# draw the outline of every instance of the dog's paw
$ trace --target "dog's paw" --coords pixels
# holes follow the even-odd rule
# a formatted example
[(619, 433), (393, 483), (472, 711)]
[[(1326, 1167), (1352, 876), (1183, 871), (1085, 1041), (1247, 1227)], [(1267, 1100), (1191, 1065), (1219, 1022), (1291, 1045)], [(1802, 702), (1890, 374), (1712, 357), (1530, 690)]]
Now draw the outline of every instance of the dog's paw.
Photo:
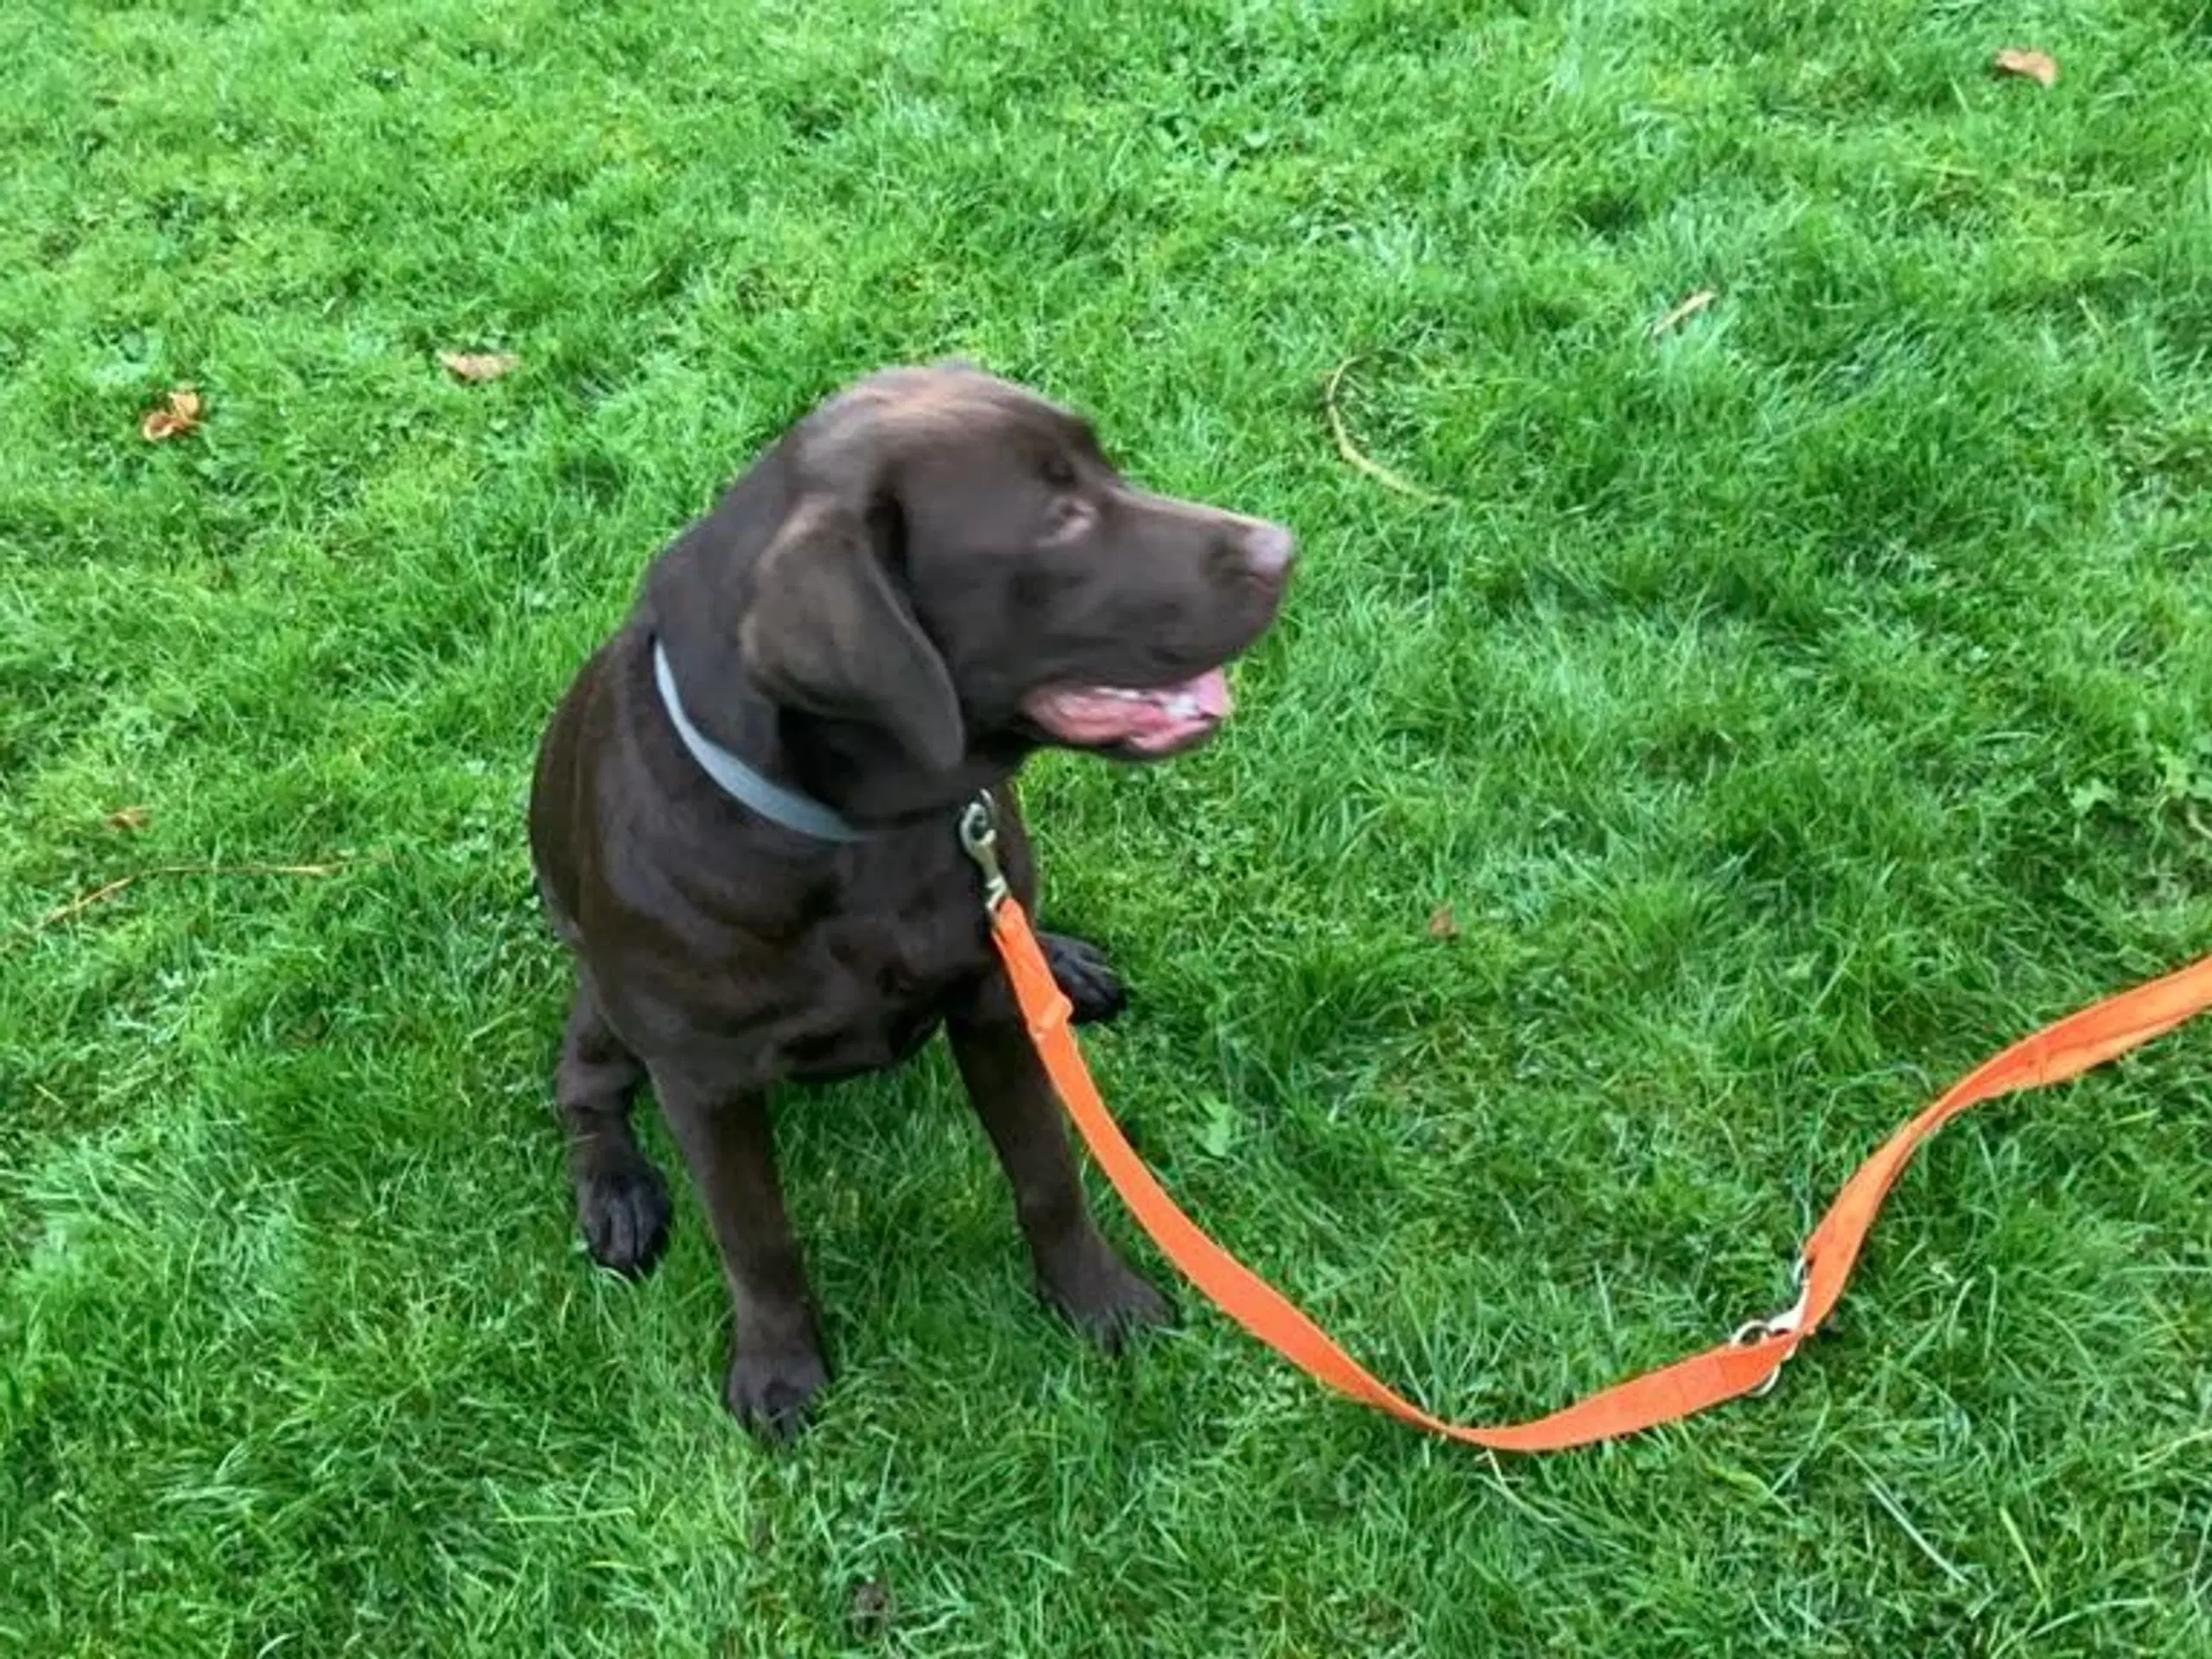
[(1065, 935), (1045, 933), (1039, 941), (1056, 983), (1072, 1005), (1072, 1022), (1080, 1025), (1109, 1022), (1124, 1010), (1128, 1001), (1126, 988), (1100, 949), (1089, 942)]
[(731, 1360), (724, 1382), (723, 1398), (726, 1408), (750, 1433), (766, 1445), (786, 1444), (804, 1427), (811, 1406), (830, 1382), (827, 1366), (817, 1348), (758, 1349), (741, 1345)]
[(1049, 1274), (1040, 1274), (1039, 1288), (1045, 1300), (1107, 1353), (1118, 1355), (1138, 1330), (1171, 1326), (1176, 1319), (1173, 1306), (1155, 1287), (1124, 1263), (1101, 1238), (1083, 1252), (1076, 1262)]
[(591, 1258), (602, 1267), (630, 1278), (642, 1277), (658, 1262), (668, 1243), (671, 1209), (668, 1187), (660, 1172), (632, 1147), (577, 1172), (575, 1185), (579, 1224)]

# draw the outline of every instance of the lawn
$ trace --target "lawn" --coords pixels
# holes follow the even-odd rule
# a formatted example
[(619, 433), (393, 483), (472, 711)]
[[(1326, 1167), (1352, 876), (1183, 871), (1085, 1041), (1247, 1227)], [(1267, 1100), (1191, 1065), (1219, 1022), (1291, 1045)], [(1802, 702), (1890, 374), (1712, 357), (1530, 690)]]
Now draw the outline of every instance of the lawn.
[[(1697, 1346), (1783, 1300), (1796, 1240), (1857, 1158), (1943, 1084), (2016, 1034), (2212, 948), (2212, 16), (2203, 0), (1494, 0), (563, 3), (562, 0), (31, 2), (0, 13), (0, 1650), (59, 1654), (2177, 1654), (2212, 1652), (2212, 1033), (2193, 1027), (2075, 1086), (1992, 1107), (1946, 1133), (1901, 1185), (1841, 1316), (1766, 1398), (1609, 1448), (1503, 1461), (1425, 1439), (1318, 1391), (1202, 1307), (1122, 1363), (1092, 1356), (1033, 1304), (1003, 1186), (945, 1061), (785, 1104), (785, 1167), (839, 1373), (816, 1428), (766, 1455), (720, 1409), (725, 1299), (688, 1194), (669, 1259), (635, 1287), (592, 1271), (575, 1237), (547, 1086), (565, 973), (530, 891), (521, 813), (537, 730), (654, 550), (798, 411), (879, 362), (965, 353), (1086, 409), (1136, 476), (1290, 522), (1306, 558), (1283, 624), (1236, 672), (1239, 715), (1200, 755), (1142, 772), (1056, 757), (1030, 774), (1051, 918), (1110, 943), (1140, 1001), (1089, 1052), (1177, 1195), (1392, 1381), (1453, 1415), (1519, 1417)], [(204, 399), (197, 430), (149, 442), (140, 416), (181, 385)], [(442, 350), (512, 352), (514, 372), (473, 385), (439, 367)], [(1348, 359), (1335, 410), (1354, 448), (1440, 502), (1381, 482), (1340, 451), (1322, 388)], [(155, 875), (43, 923), (73, 896), (156, 866), (318, 867)], [(2005, 45), (2054, 54), (2056, 86), (1988, 73)]]

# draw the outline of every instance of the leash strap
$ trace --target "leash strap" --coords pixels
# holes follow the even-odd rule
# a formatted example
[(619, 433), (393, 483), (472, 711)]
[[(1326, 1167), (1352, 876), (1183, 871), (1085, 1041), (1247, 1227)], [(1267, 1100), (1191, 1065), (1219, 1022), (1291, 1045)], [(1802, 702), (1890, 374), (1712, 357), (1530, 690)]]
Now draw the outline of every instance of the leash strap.
[(1175, 1204), (1129, 1144), (1097, 1093), (1072, 1032), (1069, 1001), (1058, 988), (1022, 909), (998, 878), (988, 813), (969, 810), (962, 838), (984, 873), (993, 936), (1036, 1050), (1092, 1156), (1137, 1221), (1170, 1262), (1225, 1314), (1313, 1378), (1407, 1423), (1451, 1439), (1496, 1450), (1532, 1453), (1577, 1447), (1687, 1418), (1732, 1398), (1762, 1392), (1837, 1304), (1889, 1190), (1923, 1141), (1951, 1119), (1993, 1097), (2065, 1081), (2129, 1052), (2212, 1007), (2212, 957), (2068, 1016), (2009, 1046), (1969, 1073), (1899, 1129), (1851, 1176), (1806, 1243), (1800, 1259), (1801, 1296), (1788, 1311), (1745, 1325), (1728, 1343), (1611, 1386), (1553, 1414), (1515, 1425), (1458, 1425), (1438, 1419), (1376, 1379), (1289, 1300), (1217, 1244)]

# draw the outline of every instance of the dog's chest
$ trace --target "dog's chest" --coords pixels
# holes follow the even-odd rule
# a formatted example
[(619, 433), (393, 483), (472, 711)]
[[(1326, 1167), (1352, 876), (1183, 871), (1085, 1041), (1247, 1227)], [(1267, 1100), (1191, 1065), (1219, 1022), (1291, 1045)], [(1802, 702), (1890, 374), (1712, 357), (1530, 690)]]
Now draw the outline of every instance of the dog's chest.
[(840, 914), (810, 928), (793, 952), (807, 993), (772, 1031), (775, 1070), (792, 1077), (823, 1080), (891, 1066), (910, 1057), (928, 1040), (955, 1000), (969, 994), (991, 965), (988, 933), (978, 905), (910, 906), (898, 910)]
[[(759, 1088), (785, 1079), (827, 1081), (893, 1066), (918, 1051), (947, 1017), (981, 995), (997, 969), (981, 883), (947, 823), (943, 833), (871, 845), (865, 858), (820, 867), (810, 881), (746, 864), (702, 873), (695, 861), (676, 879), (627, 894), (620, 914), (585, 931), (602, 941), (597, 976), (611, 993), (607, 1011), (633, 1047), (713, 1052), (735, 1084)], [(1009, 812), (1004, 835), (1007, 875), (1018, 897), (1033, 899), (1033, 869), (1017, 822)]]

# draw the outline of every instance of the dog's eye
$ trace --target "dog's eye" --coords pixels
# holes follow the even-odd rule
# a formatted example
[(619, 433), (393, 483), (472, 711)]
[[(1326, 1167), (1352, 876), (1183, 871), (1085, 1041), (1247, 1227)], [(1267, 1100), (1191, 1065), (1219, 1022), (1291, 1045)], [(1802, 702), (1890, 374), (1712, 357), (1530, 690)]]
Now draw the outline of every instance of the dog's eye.
[(1046, 518), (1043, 540), (1046, 545), (1058, 545), (1076, 540), (1088, 532), (1096, 522), (1097, 512), (1091, 504), (1077, 497), (1064, 495), (1054, 501)]
[(1044, 481), (1055, 489), (1072, 488), (1077, 480), (1076, 469), (1071, 461), (1064, 454), (1056, 451), (1046, 454), (1040, 464), (1040, 470)]

